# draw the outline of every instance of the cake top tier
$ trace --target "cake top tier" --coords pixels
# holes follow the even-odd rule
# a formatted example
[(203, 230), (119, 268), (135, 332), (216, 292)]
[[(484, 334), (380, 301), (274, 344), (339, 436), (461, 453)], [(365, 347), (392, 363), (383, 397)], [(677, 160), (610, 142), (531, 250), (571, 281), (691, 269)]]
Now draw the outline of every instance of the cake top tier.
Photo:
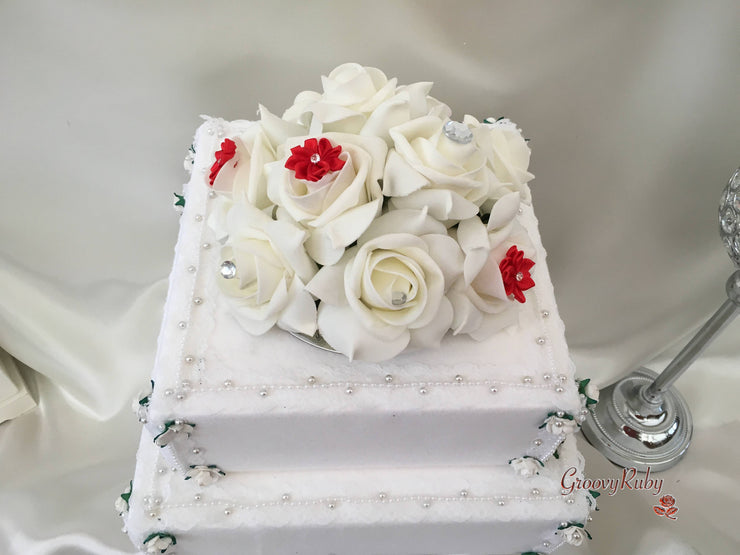
[(341, 65), (322, 78), (323, 92), (302, 91), (281, 118), (260, 106), (260, 120), (222, 127), (215, 150), (209, 153), (202, 185), (215, 193), (215, 207), (207, 221), (221, 246), (218, 264), (213, 270), (220, 290), (244, 332), (258, 337), (274, 327), (317, 340), (352, 359), (382, 362), (405, 351), (437, 347), (448, 332), (482, 341), (518, 321), (520, 309), (535, 282), (532, 276), (537, 260), (533, 242), (516, 217), (522, 203), (529, 204), (529, 149), (516, 125), (506, 119), (480, 121), (467, 114), (461, 122), (450, 119), (451, 109), (429, 95), (430, 82), (399, 86), (377, 69), (350, 63)]

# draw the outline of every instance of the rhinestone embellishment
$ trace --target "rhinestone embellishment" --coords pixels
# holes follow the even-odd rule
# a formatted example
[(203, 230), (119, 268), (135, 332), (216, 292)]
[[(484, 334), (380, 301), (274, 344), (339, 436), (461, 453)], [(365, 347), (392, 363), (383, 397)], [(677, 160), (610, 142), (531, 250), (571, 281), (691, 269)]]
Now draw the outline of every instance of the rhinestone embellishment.
[(321, 159), (319, 154), (317, 153), (315, 153), (310, 156), (310, 161), (315, 164), (318, 163)]
[(233, 261), (227, 260), (222, 263), (220, 267), (220, 272), (221, 276), (225, 279), (233, 279), (236, 275), (237, 271), (236, 266)]
[(402, 292), (394, 291), (392, 294), (392, 306), (401, 306), (405, 304), (407, 300), (407, 295)]
[(469, 127), (463, 123), (451, 120), (446, 123), (443, 128), (443, 132), (448, 139), (460, 144), (469, 144), (473, 139), (473, 134)]

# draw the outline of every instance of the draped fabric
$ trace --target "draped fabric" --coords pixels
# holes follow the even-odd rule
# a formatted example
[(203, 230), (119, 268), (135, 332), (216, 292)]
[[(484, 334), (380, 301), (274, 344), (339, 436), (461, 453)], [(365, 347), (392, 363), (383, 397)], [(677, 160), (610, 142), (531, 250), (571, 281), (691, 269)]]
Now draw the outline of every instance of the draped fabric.
[[(506, 116), (520, 124), (532, 148), (533, 196), (559, 305), (578, 372), (605, 386), (644, 362), (659, 371), (725, 298), (724, 284), (733, 269), (716, 232), (720, 191), (740, 161), (740, 11), (734, 1), (629, 3), (557, 2), (208, 2), (26, 2), (9, 0), (0, 4), (1, 129), (0, 143), (0, 346), (16, 358), (39, 403), (37, 410), (0, 426), (0, 554), (133, 554), (112, 504), (131, 478), (139, 426), (130, 409), (131, 399), (146, 383), (151, 368), (178, 222), (170, 204), (186, 178), (181, 164), (201, 114), (253, 120), (259, 102), (281, 114), (299, 90), (321, 90), (319, 77), (346, 60), (377, 67), (404, 83), (435, 81), (432, 95), (450, 104), (454, 118)], [(677, 467), (660, 475), (680, 510), (677, 523), (653, 513), (657, 496), (630, 490), (599, 498), (600, 510), (587, 527), (595, 539), (574, 554), (728, 553), (740, 551), (740, 532), (733, 519), (740, 499), (740, 420), (735, 398), (740, 386), (740, 322), (734, 322), (677, 383), (692, 408), (696, 428), (690, 453)], [(581, 440), (590, 476), (609, 479), (622, 473)]]

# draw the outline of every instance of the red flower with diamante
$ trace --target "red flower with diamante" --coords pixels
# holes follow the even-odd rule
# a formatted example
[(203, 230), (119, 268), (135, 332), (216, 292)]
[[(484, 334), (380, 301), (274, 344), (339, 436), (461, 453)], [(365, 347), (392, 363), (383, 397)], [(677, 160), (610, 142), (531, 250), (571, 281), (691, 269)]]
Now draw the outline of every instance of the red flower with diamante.
[(209, 183), (212, 187), (219, 172), (224, 165), (235, 156), (236, 150), (236, 144), (233, 140), (226, 138), (221, 145), (221, 149), (215, 153), (215, 161), (211, 168), (209, 179)]
[(511, 246), (508, 250), (504, 259), (500, 262), (499, 267), (504, 285), (506, 294), (511, 295), (520, 303), (524, 303), (526, 299), (523, 292), (533, 287), (535, 284), (529, 272), (535, 262), (524, 257), (524, 253), (515, 246)]
[(333, 147), (330, 141), (325, 138), (318, 139), (310, 138), (305, 141), (303, 146), (297, 146), (291, 149), (291, 155), (285, 163), (285, 167), (290, 170), (294, 170), (296, 178), (314, 182), (318, 181), (328, 173), (340, 170), (344, 165), (345, 161), (338, 158), (342, 151), (341, 146)]

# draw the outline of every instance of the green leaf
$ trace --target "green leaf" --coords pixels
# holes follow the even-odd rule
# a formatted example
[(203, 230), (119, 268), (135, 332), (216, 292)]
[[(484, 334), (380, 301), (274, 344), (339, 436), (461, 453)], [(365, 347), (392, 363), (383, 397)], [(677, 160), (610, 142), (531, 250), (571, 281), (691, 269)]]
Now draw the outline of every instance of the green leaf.
[(591, 495), (594, 499), (598, 498), (601, 494), (600, 492), (593, 490), (588, 490)]
[(185, 207), (185, 199), (184, 195), (180, 195), (176, 193), (173, 194), (176, 198), (174, 205), (175, 206)]
[(559, 459), (560, 456), (558, 450), (557, 449), (553, 452), (553, 456), (555, 459)]

